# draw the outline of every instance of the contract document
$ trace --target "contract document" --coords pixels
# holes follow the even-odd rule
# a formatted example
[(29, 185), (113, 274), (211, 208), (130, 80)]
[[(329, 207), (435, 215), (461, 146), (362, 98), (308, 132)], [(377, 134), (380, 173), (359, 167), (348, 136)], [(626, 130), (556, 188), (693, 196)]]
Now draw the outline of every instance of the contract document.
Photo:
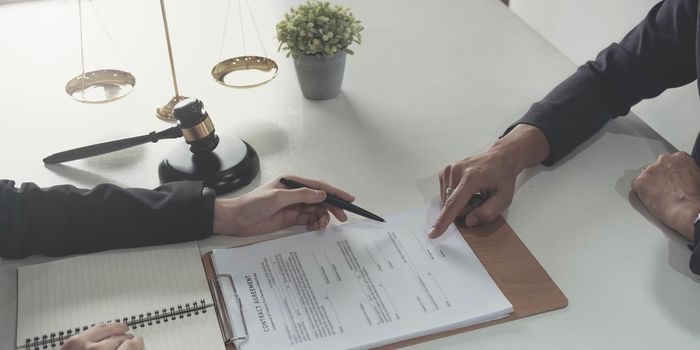
[[(496, 285), (454, 225), (438, 241), (428, 240), (427, 234), (439, 212), (439, 206), (435, 205), (390, 216), (385, 224), (365, 221), (332, 227), (322, 231), (314, 231), (242, 247), (213, 250), (213, 262), (217, 274), (231, 275), (235, 289), (222, 288), (235, 334), (247, 333), (247, 340), (235, 342), (238, 350), (275, 349), (356, 349), (370, 348), (505, 317), (512, 312), (512, 306)], [(236, 293), (240, 300), (240, 310), (236, 298)]]

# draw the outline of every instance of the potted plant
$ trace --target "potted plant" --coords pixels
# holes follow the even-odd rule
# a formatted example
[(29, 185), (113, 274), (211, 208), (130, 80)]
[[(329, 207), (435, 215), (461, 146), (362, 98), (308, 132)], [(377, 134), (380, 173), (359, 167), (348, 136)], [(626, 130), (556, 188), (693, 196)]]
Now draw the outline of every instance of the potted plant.
[(340, 93), (344, 71), (346, 54), (354, 54), (349, 47), (352, 43), (361, 44), (361, 22), (354, 17), (348, 8), (338, 5), (332, 5), (328, 2), (315, 0), (311, 0), (296, 8), (292, 8), (276, 26), (277, 36), (280, 43), (279, 50), (288, 50), (287, 56), (293, 57), (300, 86), (304, 97), (315, 100), (321, 100), (335, 97)]

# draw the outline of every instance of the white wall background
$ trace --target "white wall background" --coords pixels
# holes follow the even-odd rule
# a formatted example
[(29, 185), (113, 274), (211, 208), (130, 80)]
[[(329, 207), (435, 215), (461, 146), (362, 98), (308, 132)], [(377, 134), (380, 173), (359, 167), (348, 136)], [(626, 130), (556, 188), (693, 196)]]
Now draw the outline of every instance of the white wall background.
[[(613, 42), (619, 41), (629, 30), (642, 20), (650, 8), (658, 1), (650, 0), (510, 0), (510, 6), (513, 11), (576, 64), (581, 64), (596, 57), (598, 52)], [(700, 105), (696, 82), (683, 87), (666, 91), (659, 97), (639, 103), (632, 111), (676, 147), (680, 150), (690, 151), (700, 127)]]

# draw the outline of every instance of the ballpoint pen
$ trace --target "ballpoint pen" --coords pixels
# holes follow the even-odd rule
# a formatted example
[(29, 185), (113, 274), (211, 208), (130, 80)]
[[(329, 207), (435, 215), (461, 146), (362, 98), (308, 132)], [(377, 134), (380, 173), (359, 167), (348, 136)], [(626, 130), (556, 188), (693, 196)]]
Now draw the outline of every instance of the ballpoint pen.
[[(373, 220), (381, 222), (385, 222), (385, 220), (377, 215), (374, 214), (349, 202), (339, 198), (331, 194), (327, 194), (324, 202), (334, 206), (362, 216)], [(288, 188), (296, 189), (297, 188), (307, 188), (316, 189), (312, 187), (287, 178), (281, 178), (280, 182)]]

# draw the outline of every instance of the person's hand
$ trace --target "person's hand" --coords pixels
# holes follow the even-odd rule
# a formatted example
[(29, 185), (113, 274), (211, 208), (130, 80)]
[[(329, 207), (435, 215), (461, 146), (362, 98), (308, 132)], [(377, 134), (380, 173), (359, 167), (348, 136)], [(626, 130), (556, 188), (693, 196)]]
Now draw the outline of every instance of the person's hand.
[(127, 325), (123, 323), (108, 323), (98, 325), (71, 337), (61, 346), (61, 350), (142, 350), (144, 346), (143, 338), (134, 336), (126, 333), (129, 329)]
[(656, 162), (646, 167), (642, 172), (632, 183), (632, 188), (650, 213), (657, 219), (689, 239), (693, 239), (694, 228), (693, 224), (694, 220), (700, 212), (700, 170), (691, 156), (684, 152), (677, 152), (671, 155), (660, 155)]
[[(440, 193), (444, 207), (429, 234), (430, 239), (438, 237), (458, 218), (463, 218), (464, 223), (467, 227), (476, 226), (493, 220), (510, 205), (513, 197), (516, 179), (520, 171), (510, 160), (499, 153), (486, 151), (486, 153), (447, 165), (440, 173)], [(469, 199), (477, 192), (481, 193), (485, 200), (481, 205), (474, 207), (475, 203)], [(454, 190), (448, 197), (446, 192), (449, 187)]]
[[(549, 154), (549, 144), (544, 134), (539, 128), (524, 124), (519, 124), (506, 136), (498, 141), (483, 154), (447, 165), (441, 172), (439, 176), (441, 198), (444, 205), (441, 212), (434, 225), (428, 233), (429, 238), (438, 238), (459, 216), (467, 227), (476, 226), (493, 220), (511, 204), (514, 193), (516, 178), (522, 170), (547, 158)], [(481, 193), (483, 201), (480, 205), (470, 200), (475, 193)], [(451, 195), (447, 195), (447, 188), (452, 190)]]
[(294, 225), (306, 225), (310, 230), (324, 229), (330, 221), (329, 211), (341, 222), (347, 221), (347, 217), (344, 211), (336, 207), (323, 203), (328, 193), (350, 202), (354, 201), (354, 197), (346, 192), (320, 181), (288, 175), (282, 176), (315, 188), (288, 189), (280, 183), (278, 178), (248, 194), (239, 197), (228, 199), (217, 199), (215, 204), (214, 221), (213, 231), (218, 234), (225, 234), (246, 236), (273, 232)]

